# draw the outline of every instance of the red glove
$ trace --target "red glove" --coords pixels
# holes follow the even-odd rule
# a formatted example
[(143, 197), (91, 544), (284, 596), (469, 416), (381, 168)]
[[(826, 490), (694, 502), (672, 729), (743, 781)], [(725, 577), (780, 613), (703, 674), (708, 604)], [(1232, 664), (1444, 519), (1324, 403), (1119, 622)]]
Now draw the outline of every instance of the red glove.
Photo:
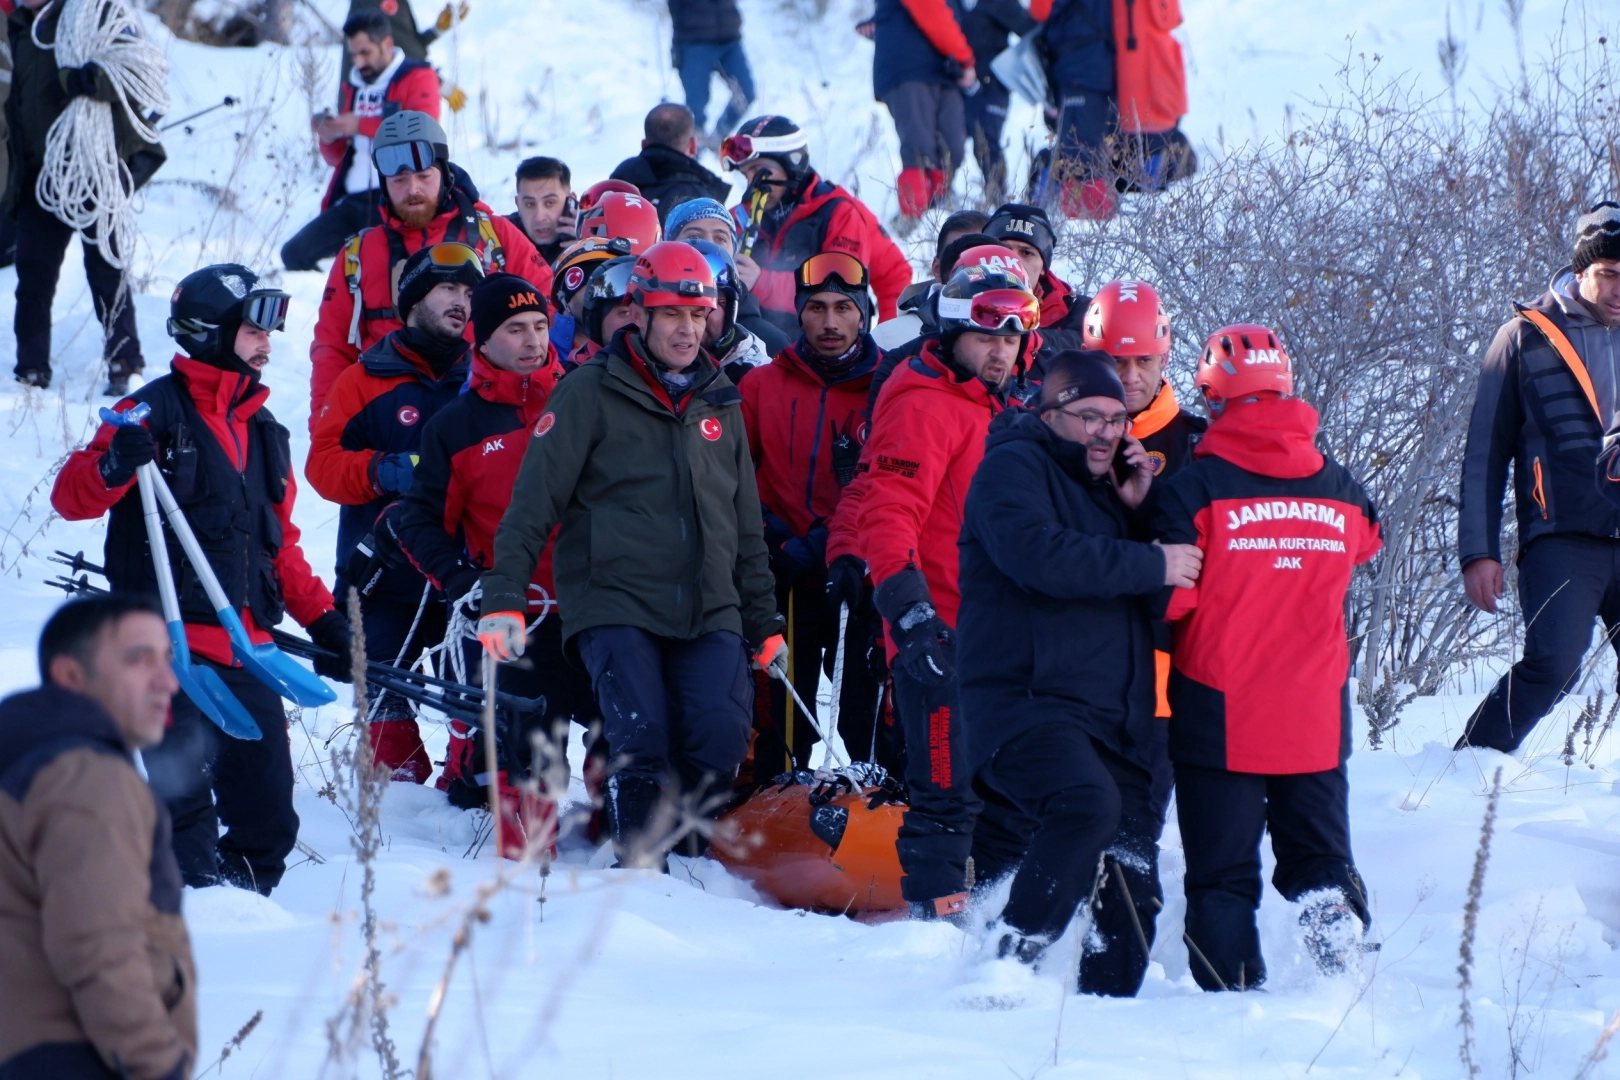
[(751, 659), (752, 666), (756, 669), (768, 671), (776, 677), (785, 677), (788, 654), (788, 647), (782, 634), (770, 636)]
[(522, 612), (499, 612), (483, 616), (479, 621), (477, 629), (478, 638), (486, 653), (498, 661), (505, 662), (523, 654), (526, 644), (526, 622)]

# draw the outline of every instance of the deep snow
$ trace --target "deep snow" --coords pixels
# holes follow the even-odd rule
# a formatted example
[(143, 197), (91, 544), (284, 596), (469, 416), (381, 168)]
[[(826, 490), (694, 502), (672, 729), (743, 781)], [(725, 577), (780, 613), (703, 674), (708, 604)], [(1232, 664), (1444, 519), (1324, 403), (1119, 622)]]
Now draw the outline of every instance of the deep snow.
[[(711, 861), (677, 862), (669, 878), (601, 869), (605, 857), (572, 840), (544, 889), (532, 871), (496, 899), (452, 985), (436, 1044), (439, 1075), (573, 1075), (1194, 1076), (1459, 1076), (1457, 954), (1462, 908), (1491, 774), (1504, 767), (1504, 794), (1479, 926), (1473, 1004), (1486, 1077), (1525, 1074), (1571, 1077), (1620, 1002), (1620, 809), (1615, 735), (1571, 769), (1557, 758), (1576, 702), (1543, 723), (1523, 761), (1446, 750), (1485, 684), (1411, 705), (1387, 748), (1352, 758), (1352, 813), (1359, 864), (1370, 886), (1381, 947), (1352, 978), (1320, 980), (1302, 958), (1290, 906), (1268, 893), (1261, 920), (1273, 978), (1266, 994), (1206, 996), (1193, 989), (1179, 935), (1181, 854), (1172, 818), (1161, 859), (1167, 900), (1148, 984), (1135, 1002), (1067, 997), (1056, 969), (1031, 980), (980, 959), (981, 942), (944, 925), (870, 925), (772, 908)], [(176, 279), (200, 263), (233, 258), (266, 268), (282, 240), (314, 210), (326, 177), (306, 134), (306, 117), (331, 100), (335, 49), (216, 51), (170, 40), (153, 24), (173, 60), (174, 117), (238, 94), (246, 103), (169, 134), (170, 162), (146, 195), (136, 303), (150, 367), (164, 369), (166, 297)], [(434, 58), (474, 99), (450, 125), (456, 153), (500, 212), (510, 209), (510, 167), (531, 152), (564, 156), (582, 188), (637, 148), (641, 115), (661, 95), (680, 97), (657, 0), (593, 0), (588, 4), (478, 0), (458, 42), (435, 46)], [(322, 1073), (327, 1028), (359, 970), (358, 879), (346, 817), (320, 792), (328, 737), (347, 721), (340, 707), (305, 713), (293, 729), (303, 843), (320, 858), (296, 865), (271, 899), (219, 888), (186, 894), (201, 969), (203, 1063), (258, 1009), (265, 1020), (223, 1068), (224, 1074), (300, 1078)], [(1193, 111), (1185, 126), (1206, 153), (1254, 134), (1276, 136), (1351, 50), (1381, 55), (1385, 72), (1410, 71), (1429, 92), (1442, 91), (1435, 56), (1447, 6), (1379, 0), (1185, 0)], [(56, 466), (94, 430), (100, 346), (76, 252), (70, 255), (55, 309), (57, 386), (43, 394), (0, 383), (0, 561), (8, 617), (0, 627), (0, 688), (31, 685), (37, 628), (61, 595), (41, 584), (51, 548), (100, 553), (101, 527), (51, 520), (46, 499)], [(885, 113), (870, 101), (870, 46), (850, 34), (863, 0), (831, 0), (821, 22), (808, 21), (819, 0), (756, 0), (744, 4), (762, 110), (786, 111), (811, 128), (816, 163), (892, 214), (896, 148)], [(434, 791), (394, 785), (382, 816), (389, 843), (378, 864), (391, 1024), (403, 1061), (413, 1064), (429, 996), (473, 892), (496, 871), (488, 848), (469, 858), (476, 816), (451, 810)], [(306, 449), (307, 347), (324, 278), (282, 274), (295, 303), (267, 380), (300, 462)], [(1453, 3), (1450, 24), (1470, 50), (1463, 95), (1511, 76), (1516, 50), (1500, 4)], [(304, 487), (296, 514), (312, 564), (329, 579), (337, 511)], [(1566, 11), (1560, 0), (1530, 0), (1524, 17), (1532, 61)], [(14, 271), (0, 271), (0, 320), (12, 316)], [(1016, 109), (1009, 137), (1015, 158), (1034, 113)], [(374, 1057), (327, 1073), (377, 1075)], [(336, 20), (342, 4), (316, 0)]]

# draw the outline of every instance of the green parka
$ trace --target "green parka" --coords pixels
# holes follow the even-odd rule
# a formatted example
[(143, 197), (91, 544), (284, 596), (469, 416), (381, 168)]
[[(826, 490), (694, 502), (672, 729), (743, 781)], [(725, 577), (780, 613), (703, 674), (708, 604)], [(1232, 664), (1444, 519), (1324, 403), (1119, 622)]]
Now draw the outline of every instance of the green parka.
[(604, 625), (632, 625), (657, 636), (685, 640), (724, 629), (741, 635), (752, 652), (781, 628), (752, 462), (740, 407), (740, 392), (705, 352), (695, 384), (678, 411), (651, 372), (640, 333), (631, 328), (616, 335), (609, 348), (565, 377), (552, 393), (547, 410), (533, 428), (510, 503), (494, 539), (495, 566), (482, 578), (482, 613), (525, 610), (526, 590), (553, 528), (559, 525), (552, 562), (566, 643), (583, 630)]

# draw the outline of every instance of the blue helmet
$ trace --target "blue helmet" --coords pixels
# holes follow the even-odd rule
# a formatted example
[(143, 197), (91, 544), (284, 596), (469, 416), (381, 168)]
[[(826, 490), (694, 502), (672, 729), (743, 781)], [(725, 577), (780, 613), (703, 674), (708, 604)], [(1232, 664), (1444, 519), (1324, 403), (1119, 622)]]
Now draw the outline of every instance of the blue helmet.
[(707, 240), (691, 239), (682, 242), (693, 247), (703, 254), (713, 272), (725, 317), (724, 327), (721, 337), (727, 336), (735, 324), (741, 298), (745, 288), (737, 275), (736, 266), (732, 253), (723, 247)]

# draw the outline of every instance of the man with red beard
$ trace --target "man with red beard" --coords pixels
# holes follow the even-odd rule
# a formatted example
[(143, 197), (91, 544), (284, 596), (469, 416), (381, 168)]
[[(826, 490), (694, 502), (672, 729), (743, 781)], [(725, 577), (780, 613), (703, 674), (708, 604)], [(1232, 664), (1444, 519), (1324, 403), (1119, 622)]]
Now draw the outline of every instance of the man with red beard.
[(544, 294), (550, 291), (552, 275), (523, 231), (482, 203), (468, 175), (448, 160), (447, 137), (438, 123), (423, 112), (401, 111), (387, 118), (378, 128), (372, 144), (372, 158), (382, 183), (380, 221), (348, 242), (333, 264), (323, 296), (311, 349), (311, 431), (338, 375), (387, 334), (403, 326), (395, 307), (393, 291), (398, 265), (418, 249), (446, 242), (466, 244), (478, 253), (484, 273), (511, 272), (526, 279)]

